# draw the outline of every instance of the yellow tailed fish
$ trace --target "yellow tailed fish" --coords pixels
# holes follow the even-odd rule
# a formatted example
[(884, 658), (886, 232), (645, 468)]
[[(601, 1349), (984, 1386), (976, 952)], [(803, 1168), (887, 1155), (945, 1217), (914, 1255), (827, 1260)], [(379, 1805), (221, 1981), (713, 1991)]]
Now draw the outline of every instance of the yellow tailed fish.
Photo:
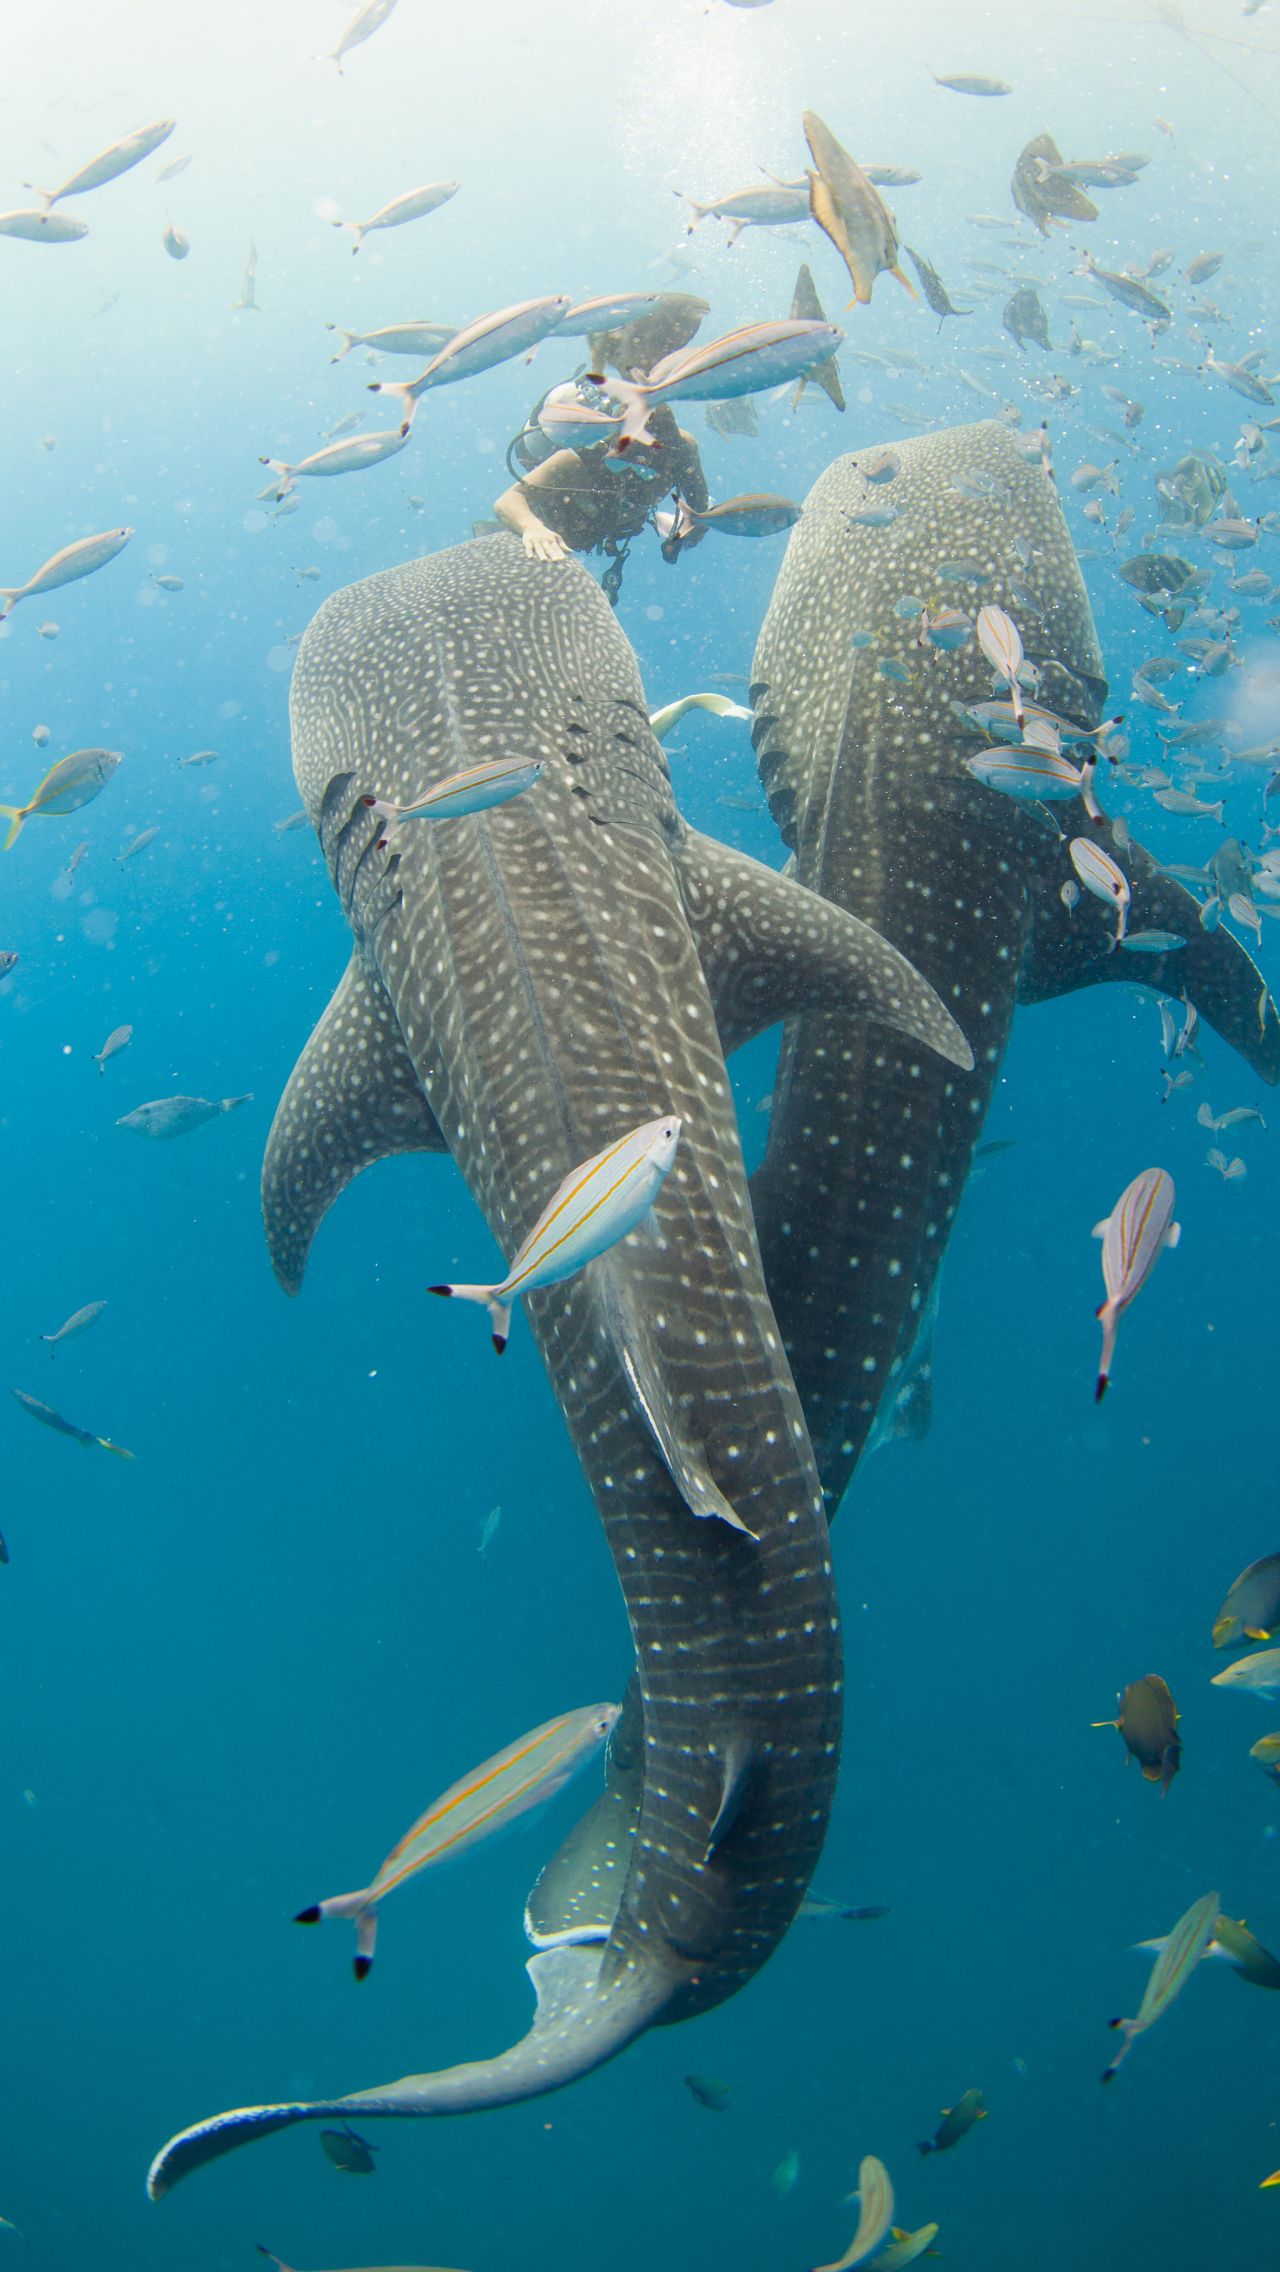
[(1128, 880), (1116, 862), (1089, 839), (1077, 837), (1070, 840), (1068, 848), (1072, 864), (1081, 883), (1093, 896), (1117, 911), (1117, 927), (1114, 944), (1118, 947), (1124, 942), (1130, 897)]
[(379, 1904), (398, 1886), (422, 1870), (450, 1860), (558, 1792), (598, 1750), (618, 1719), (617, 1705), (597, 1704), (564, 1714), (537, 1727), (480, 1765), (436, 1799), (389, 1853), (369, 1885), (354, 1892), (329, 1898), (300, 1911), (294, 1921), (310, 1925), (334, 1917), (352, 1917), (356, 1928), (355, 1978), (362, 1981), (371, 1970), (376, 1942)]
[(650, 714), (649, 723), (651, 732), (658, 741), (664, 741), (672, 728), (691, 710), (705, 711), (718, 718), (749, 722), (753, 716), (751, 710), (719, 694), (712, 692), (700, 692), (679, 699)]
[(922, 2155), (948, 2150), (953, 2147), (979, 2122), (987, 2118), (989, 2111), (983, 2103), (983, 2093), (979, 2088), (971, 2087), (965, 2091), (954, 2106), (943, 2110), (943, 2119), (932, 2140), (919, 2142), (918, 2150)]
[(1111, 1726), (1121, 1733), (1129, 1755), (1138, 1758), (1144, 1779), (1161, 1783), (1166, 1794), (1180, 1763), (1181, 1742), (1176, 1732), (1179, 1715), (1170, 1690), (1161, 1676), (1147, 1675), (1127, 1685), (1118, 1698), (1118, 1718), (1091, 1724), (1095, 1727)]
[(1112, 2079), (1138, 2036), (1160, 2018), (1182, 1989), (1212, 1940), (1219, 1911), (1219, 1895), (1212, 1891), (1190, 1907), (1167, 1936), (1154, 1965), (1136, 2018), (1112, 2020), (1111, 2027), (1123, 2032), (1123, 2046), (1101, 2076), (1104, 2083)]
[(482, 762), (442, 778), (412, 803), (401, 805), (374, 795), (365, 795), (361, 801), (369, 810), (396, 823), (417, 819), (438, 820), (480, 812), (515, 799), (541, 778), (543, 761), (520, 756)]
[(914, 299), (919, 297), (898, 264), (898, 241), (892, 214), (872, 182), (841, 145), (815, 112), (805, 111), (802, 121), (814, 168), (809, 174), (809, 212), (845, 262), (858, 304), (870, 303), (875, 279), (880, 272), (889, 272)]
[(1280, 2169), (1261, 2181), (1260, 2190), (1280, 2186)]
[(1165, 1247), (1177, 1247), (1182, 1227), (1172, 1219), (1175, 1196), (1172, 1178), (1161, 1168), (1144, 1170), (1127, 1186), (1109, 1216), (1094, 1226), (1093, 1235), (1103, 1241), (1102, 1266), (1107, 1297), (1096, 1313), (1102, 1325), (1102, 1349), (1094, 1401), (1101, 1401), (1108, 1385), (1119, 1319), (1145, 1284)]
[(11, 1394), (33, 1417), (54, 1432), (64, 1435), (84, 1446), (97, 1446), (123, 1460), (132, 1461), (135, 1455), (112, 1441), (70, 1422), (54, 1409), (32, 1395), (19, 1389), (12, 1389)]
[(893, 2188), (885, 2166), (873, 2155), (862, 2158), (859, 2173), (860, 2218), (854, 2236), (844, 2254), (833, 2263), (815, 2268), (815, 2272), (849, 2272), (852, 2267), (866, 2264), (891, 2228), (894, 2204)]
[(639, 1126), (573, 1170), (558, 1187), (520, 1247), (505, 1278), (492, 1284), (440, 1283), (427, 1289), (433, 1294), (462, 1298), (488, 1307), (496, 1352), (501, 1355), (508, 1340), (512, 1305), (520, 1295), (568, 1277), (629, 1234), (647, 1213), (674, 1161), (681, 1131), (681, 1119), (671, 1115)]
[(1280, 1554), (1272, 1554), (1250, 1564), (1232, 1583), (1214, 1622), (1212, 1633), (1213, 1647), (1221, 1648), (1246, 1639), (1252, 1641), (1269, 1640), (1280, 1627)]
[(913, 2263), (926, 2252), (939, 2253), (931, 2247), (940, 2229), (936, 2221), (910, 2232), (894, 2226), (890, 2243), (867, 2262), (867, 2272), (903, 2272), (903, 2268)]
[(121, 753), (92, 747), (74, 752), (57, 762), (43, 778), (26, 804), (20, 807), (0, 803), (0, 813), (11, 822), (3, 849), (12, 847), (26, 821), (33, 817), (60, 817), (80, 809), (97, 796), (121, 761)]

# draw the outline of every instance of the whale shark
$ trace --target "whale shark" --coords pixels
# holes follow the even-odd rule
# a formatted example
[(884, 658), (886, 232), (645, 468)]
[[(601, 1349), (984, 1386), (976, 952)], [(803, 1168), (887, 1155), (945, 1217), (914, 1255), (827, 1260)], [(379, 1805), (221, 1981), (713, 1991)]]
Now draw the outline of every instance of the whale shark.
[[(1106, 678), (1084, 582), (1039, 441), (991, 421), (892, 442), (898, 470), (886, 488), (865, 477), (886, 452), (840, 456), (819, 478), (790, 537), (755, 652), (750, 692), (759, 775), (801, 881), (866, 919), (929, 977), (972, 1041), (977, 1063), (969, 1074), (836, 1012), (804, 1012), (785, 1027), (764, 1159), (751, 1184), (767, 1283), (805, 1411), (830, 1513), (837, 1508), (870, 1437), (925, 1432), (931, 1379), (929, 1336), (938, 1272), (1018, 1006), (1103, 981), (1137, 983), (1188, 998), (1266, 1083), (1280, 1078), (1280, 1021), (1264, 979), (1227, 930), (1203, 931), (1197, 901), (1122, 832), (1093, 828), (1081, 803), (1027, 808), (975, 782), (961, 760), (978, 746), (951, 707), (991, 697), (992, 678), (975, 642), (948, 654), (918, 645), (919, 608), (1004, 606), (1040, 673), (1038, 701), (1084, 729), (1103, 717)], [(1065, 838), (1084, 834), (1108, 847), (1131, 882), (1130, 926), (1184, 938), (1183, 948), (1141, 957), (1113, 951), (1114, 917), (1093, 899), (1068, 907), (1061, 889), (1073, 879)]]
[[(839, 1756), (842, 1673), (839, 1623), (818, 1474), (763, 1280), (724, 1056), (777, 1018), (819, 1003), (888, 1021), (959, 1068), (973, 1062), (962, 1032), (931, 986), (859, 919), (682, 823), (631, 649), (599, 588), (578, 562), (531, 563), (514, 537), (499, 534), (378, 574), (329, 598), (300, 643), (290, 699), (295, 775), (353, 937), (350, 963), (286, 1085), (266, 1148), (261, 1192), (268, 1245), (281, 1284), (296, 1293), (323, 1215), (354, 1175), (392, 1153), (448, 1150), (509, 1258), (562, 1178), (613, 1138), (662, 1113), (682, 1119), (680, 1148), (644, 1228), (524, 1305), (602, 1523), (628, 1610), (638, 1663), (607, 1751), (605, 1790), (541, 1875), (526, 1910), (536, 2011), (528, 2034), (500, 2054), (324, 2100), (240, 2107), (183, 2130), (153, 2162), (151, 2196), (231, 2147), (302, 2120), (455, 2114), (525, 2099), (582, 2076), (649, 2028), (707, 2010), (748, 1982), (777, 1945), (801, 1902), (825, 1832)], [(491, 810), (386, 830), (365, 799), (412, 805), (436, 780), (516, 753), (542, 764), (535, 786)], [(460, 1320), (423, 1300), (422, 1348)]]

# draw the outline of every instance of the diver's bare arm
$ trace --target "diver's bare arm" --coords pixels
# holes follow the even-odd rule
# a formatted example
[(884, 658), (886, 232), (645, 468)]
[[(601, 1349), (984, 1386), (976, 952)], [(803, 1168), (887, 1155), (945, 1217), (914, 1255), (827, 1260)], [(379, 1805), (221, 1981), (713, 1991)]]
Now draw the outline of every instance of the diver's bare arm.
[(496, 517), (521, 538), (527, 558), (558, 562), (568, 557), (569, 549), (561, 537), (540, 520), (529, 504), (525, 491), (548, 486), (547, 476), (551, 476), (559, 487), (565, 486), (566, 476), (579, 462), (573, 452), (559, 451), (533, 470), (522, 483), (514, 484), (495, 501), (493, 509)]

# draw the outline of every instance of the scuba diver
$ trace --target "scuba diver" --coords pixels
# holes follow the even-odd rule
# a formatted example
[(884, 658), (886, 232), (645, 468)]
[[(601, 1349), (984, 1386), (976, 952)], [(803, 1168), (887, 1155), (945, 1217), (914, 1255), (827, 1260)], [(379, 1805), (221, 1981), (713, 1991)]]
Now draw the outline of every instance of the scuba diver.
[[(673, 293), (623, 330), (591, 339), (591, 375), (554, 388), (542, 399), (508, 449), (507, 463), (514, 482), (494, 503), (495, 518), (521, 538), (528, 558), (555, 562), (574, 552), (603, 552), (611, 560), (601, 585), (615, 608), (631, 542), (654, 517), (655, 508), (672, 492), (699, 513), (711, 502), (696, 442), (662, 405), (649, 414), (654, 447), (625, 457), (609, 454), (619, 416), (601, 380), (609, 363), (628, 379), (642, 380), (657, 361), (688, 343), (706, 311), (706, 302)], [(673, 562), (683, 548), (702, 539), (696, 530), (676, 545), (663, 543), (664, 557)]]

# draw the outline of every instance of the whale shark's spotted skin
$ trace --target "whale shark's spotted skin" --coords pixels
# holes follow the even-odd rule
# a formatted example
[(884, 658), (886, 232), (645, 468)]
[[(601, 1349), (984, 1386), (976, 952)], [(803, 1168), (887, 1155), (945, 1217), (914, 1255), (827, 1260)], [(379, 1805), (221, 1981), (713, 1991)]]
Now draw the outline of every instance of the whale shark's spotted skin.
[[(295, 1291), (317, 1223), (349, 1178), (388, 1151), (448, 1147), (508, 1258), (565, 1175), (619, 1134), (668, 1111), (683, 1118), (682, 1145), (643, 1232), (524, 1305), (602, 1519), (631, 1617), (639, 1670), (610, 1750), (609, 1790), (543, 1875), (528, 1907), (539, 2012), (529, 2037), (499, 2057), (326, 2102), (236, 2110), (171, 2140), (152, 2169), (152, 2193), (246, 2137), (334, 2112), (437, 2114), (497, 2104), (570, 2081), (652, 2024), (713, 2006), (753, 1976), (793, 1918), (821, 1847), (837, 1768), (842, 1677), (838, 1621), (818, 1475), (761, 1272), (723, 1051), (807, 1000), (844, 1001), (852, 989), (966, 1063), (968, 1049), (930, 990), (882, 942), (816, 896), (684, 828), (631, 651), (598, 587), (578, 564), (528, 563), (517, 540), (500, 535), (376, 576), (329, 599), (301, 643), (292, 695), (295, 772), (356, 943), (348, 972), (287, 1087), (269, 1140), (262, 1187), (268, 1239), (281, 1281)], [(540, 782), (504, 808), (399, 830), (387, 851), (363, 793), (409, 803), (435, 779), (516, 750), (543, 761)], [(476, 1324), (423, 1301), (421, 1349)], [(476, 1333), (476, 1392), (500, 1412), (504, 1377)], [(754, 1538), (719, 1519), (730, 1506)]]
[[(1086, 726), (1098, 722), (1106, 687), (1088, 599), (1051, 479), (1008, 428), (993, 421), (892, 444), (901, 469), (887, 490), (875, 490), (846, 456), (821, 475), (791, 536), (753, 662), (754, 737), (762, 781), (802, 881), (857, 913), (895, 943), (934, 984), (973, 1044), (977, 1067), (967, 1075), (856, 1019), (810, 1012), (786, 1027), (765, 1159), (752, 1186), (766, 1277), (811, 1431), (829, 1510), (838, 1506), (884, 1401), (890, 1399), (929, 1301), (1017, 1005), (1099, 980), (1142, 982), (1190, 997), (1268, 1082), (1280, 1078), (1280, 1025), (1260, 973), (1233, 938), (1201, 932), (1196, 904), (1138, 848), (1118, 854), (1134, 888), (1130, 926), (1166, 929), (1189, 940), (1182, 952), (1135, 961), (1111, 950), (1108, 916), (1091, 900), (1069, 914), (1058, 894), (1072, 872), (1053, 824), (974, 782), (960, 762), (975, 747), (949, 706), (991, 696), (993, 679), (975, 642), (952, 654), (921, 650), (895, 603), (910, 595), (930, 607), (1003, 605), (1018, 624), (1047, 706)], [(865, 527), (852, 517), (889, 499), (898, 511), (890, 527)], [(1091, 832), (1081, 806), (1054, 807), (1068, 835)], [(940, 579), (937, 564), (968, 563), (972, 583)], [(881, 674), (882, 659), (906, 663), (906, 684)]]

